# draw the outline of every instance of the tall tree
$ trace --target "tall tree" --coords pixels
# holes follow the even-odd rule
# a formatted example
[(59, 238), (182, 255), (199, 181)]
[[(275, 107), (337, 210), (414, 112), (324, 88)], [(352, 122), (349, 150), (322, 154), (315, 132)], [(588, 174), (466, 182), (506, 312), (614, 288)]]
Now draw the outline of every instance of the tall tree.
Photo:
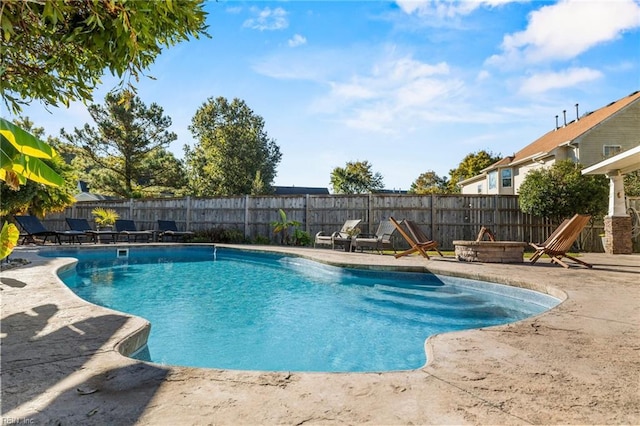
[[(0, 35), (2, 42), (0, 53), (0, 84), (3, 102), (17, 115), (23, 106), (36, 98), (50, 105), (67, 104), (73, 100), (91, 100), (93, 91), (105, 69), (121, 77), (126, 74), (138, 78), (138, 73), (151, 65), (164, 46), (170, 46), (191, 36), (207, 35), (202, 0), (183, 2), (127, 2), (120, 0), (98, 0), (83, 2), (75, 0), (50, 0), (46, 1), (3, 1), (0, 6)], [(0, 118), (0, 180), (13, 189), (29, 180), (50, 186), (62, 186), (65, 180), (41, 160), (55, 159), (57, 154), (50, 146), (5, 120)], [(17, 240), (15, 225), (5, 223), (0, 234), (1, 257), (8, 256)]]
[(593, 176), (589, 175), (585, 176), (581, 174), (582, 165), (576, 164), (570, 160), (555, 162), (551, 167), (529, 171), (519, 189), (519, 202), (521, 210), (530, 214), (551, 219), (555, 223), (560, 223), (562, 219), (570, 217), (576, 213), (587, 214), (596, 217), (601, 217), (606, 213), (608, 205), (608, 180), (602, 175)]
[(457, 186), (459, 182), (477, 175), (485, 168), (493, 164), (502, 158), (500, 154), (495, 154), (489, 151), (481, 150), (479, 152), (467, 154), (455, 169), (451, 169), (449, 173), (450, 175), (448, 186), (451, 193), (459, 193), (461, 189)]
[(269, 192), (276, 174), (276, 168), (281, 160), (281, 152), (275, 140), (269, 138), (264, 129), (264, 120), (247, 106), (245, 102), (237, 98), (230, 102), (224, 97), (208, 99), (196, 112), (189, 127), (198, 143), (193, 147), (185, 146), (185, 157), (190, 191), (196, 196), (217, 196), (249, 194), (259, 191)]
[(0, 26), (2, 37), (0, 84), (3, 92), (3, 101), (17, 114), (22, 105), (38, 99), (50, 105), (65, 104), (75, 100), (91, 100), (91, 93), (100, 82), (100, 78), (106, 69), (119, 77), (138, 79), (140, 73), (152, 64), (163, 48), (206, 34), (204, 1), (139, 1), (105, 0), (80, 1), (74, 0), (48, 0), (44, 1), (3, 1), (0, 10)]
[(377, 190), (383, 189), (384, 185), (382, 176), (379, 172), (373, 173), (372, 166), (368, 161), (356, 161), (354, 162), (347, 162), (345, 168), (337, 167), (332, 171), (330, 180), (333, 188), (333, 192), (337, 194), (355, 194), (375, 192)]
[(91, 127), (88, 123), (81, 129), (75, 129), (71, 134), (62, 129), (63, 137), (77, 147), (86, 165), (85, 176), (93, 190), (101, 193), (126, 197), (140, 197), (144, 195), (156, 195), (167, 190), (180, 190), (184, 183), (183, 175), (180, 164), (167, 149), (168, 145), (178, 137), (167, 130), (171, 124), (171, 118), (163, 115), (163, 109), (153, 102), (148, 108), (138, 97), (126, 92), (124, 96), (130, 99), (128, 106), (122, 103), (120, 94), (110, 93), (105, 97), (105, 106), (93, 104), (88, 109), (98, 128)]
[(448, 181), (446, 177), (440, 177), (433, 171), (428, 171), (423, 173), (412, 183), (408, 193), (413, 194), (443, 194), (448, 192)]
[(640, 197), (640, 169), (632, 172), (625, 175), (624, 180), (624, 184), (625, 192), (626, 196), (633, 197)]

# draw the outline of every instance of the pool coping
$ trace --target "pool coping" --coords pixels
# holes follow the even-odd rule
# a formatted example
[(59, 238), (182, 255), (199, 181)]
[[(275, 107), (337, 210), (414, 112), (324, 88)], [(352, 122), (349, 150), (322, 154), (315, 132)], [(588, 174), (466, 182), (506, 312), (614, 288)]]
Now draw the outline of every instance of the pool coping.
[(575, 267), (568, 270), (541, 261), (536, 264), (472, 264), (449, 258), (428, 260), (414, 256), (395, 259), (391, 256), (294, 247), (218, 245), (225, 247), (294, 254), (337, 266), (373, 268), (403, 268), (512, 284), (561, 296), (566, 300), (551, 311), (513, 324), (433, 336), (426, 345), (430, 362), (422, 369), (384, 373), (276, 373), (173, 367), (136, 361), (121, 356), (116, 349), (134, 332), (142, 340), (148, 322), (84, 302), (57, 280), (54, 270), (70, 262), (65, 260), (34, 257), (34, 248), (20, 247), (15, 256), (32, 256), (32, 265), (2, 272), (2, 313), (3, 327), (2, 372), (3, 418), (28, 419), (43, 423), (78, 422), (145, 424), (198, 423), (235, 424), (368, 423), (381, 424), (440, 423), (473, 424), (573, 423), (638, 424), (640, 358), (638, 354), (640, 302), (640, 255), (584, 254), (584, 259), (594, 264), (593, 270)]

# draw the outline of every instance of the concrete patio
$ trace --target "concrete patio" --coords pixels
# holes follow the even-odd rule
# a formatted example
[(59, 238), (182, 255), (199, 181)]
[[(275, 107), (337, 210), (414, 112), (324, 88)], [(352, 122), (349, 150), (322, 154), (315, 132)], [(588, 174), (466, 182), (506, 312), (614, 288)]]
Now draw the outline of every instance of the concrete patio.
[(121, 344), (135, 347), (148, 331), (146, 321), (87, 303), (74, 295), (56, 276), (56, 270), (70, 266), (70, 259), (38, 258), (35, 247), (19, 247), (13, 256), (32, 260), (29, 265), (1, 272), (2, 317), (2, 424), (103, 425), (306, 424), (640, 424), (640, 255), (585, 254), (582, 259), (593, 264), (593, 270), (575, 266), (567, 270), (542, 259), (536, 265), (464, 263), (448, 258), (425, 259), (415, 256), (401, 258), (318, 249), (264, 246), (242, 246), (250, 249), (286, 252), (337, 265), (416, 270), (488, 280), (535, 289), (566, 299), (559, 306), (541, 315), (509, 325), (438, 335), (427, 341), (428, 365), (418, 370), (383, 373), (282, 373), (186, 368), (140, 362), (121, 356), (117, 348)]

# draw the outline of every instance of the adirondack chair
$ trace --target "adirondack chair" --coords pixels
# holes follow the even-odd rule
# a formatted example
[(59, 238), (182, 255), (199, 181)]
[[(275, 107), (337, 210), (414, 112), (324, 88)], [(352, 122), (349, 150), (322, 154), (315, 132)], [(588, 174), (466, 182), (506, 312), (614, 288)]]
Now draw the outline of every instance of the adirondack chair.
[(395, 227), (391, 221), (387, 220), (382, 220), (379, 225), (374, 235), (364, 234), (360, 234), (355, 237), (353, 244), (356, 250), (359, 248), (362, 252), (365, 247), (372, 248), (378, 251), (378, 253), (382, 254), (382, 250), (387, 249), (391, 249), (397, 252), (395, 248), (392, 236), (395, 230)]
[(318, 245), (331, 245), (332, 249), (337, 246), (341, 246), (345, 248), (351, 248), (351, 243), (352, 237), (349, 233), (358, 226), (362, 219), (356, 219), (354, 220), (347, 220), (339, 231), (334, 232), (331, 234), (326, 234), (322, 231), (318, 232), (315, 237), (314, 244), (314, 248)]
[[(437, 251), (440, 256), (443, 256), (438, 247), (438, 242), (429, 239), (423, 232), (415, 222), (404, 219), (401, 224), (392, 217), (388, 218), (398, 231), (409, 244), (411, 247), (403, 252), (395, 254), (396, 259), (397, 258), (417, 252), (426, 258), (431, 259), (426, 251), (433, 250)], [(402, 226), (403, 223), (406, 229)]]
[(533, 265), (544, 253), (551, 258), (551, 263), (557, 263), (565, 268), (569, 268), (568, 264), (562, 261), (562, 258), (566, 258), (591, 269), (592, 265), (567, 254), (578, 237), (589, 221), (592, 216), (576, 214), (570, 219), (564, 221), (550, 236), (544, 243), (540, 244), (529, 243), (536, 250), (530, 261)]

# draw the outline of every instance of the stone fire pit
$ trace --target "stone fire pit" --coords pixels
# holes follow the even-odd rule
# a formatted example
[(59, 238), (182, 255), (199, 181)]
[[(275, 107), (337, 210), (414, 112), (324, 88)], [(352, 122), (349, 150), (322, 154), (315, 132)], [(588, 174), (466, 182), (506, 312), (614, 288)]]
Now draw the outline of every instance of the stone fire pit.
[(455, 256), (459, 261), (493, 263), (523, 263), (523, 258), (524, 250), (528, 243), (512, 241), (467, 241), (457, 240), (453, 242), (455, 249)]

